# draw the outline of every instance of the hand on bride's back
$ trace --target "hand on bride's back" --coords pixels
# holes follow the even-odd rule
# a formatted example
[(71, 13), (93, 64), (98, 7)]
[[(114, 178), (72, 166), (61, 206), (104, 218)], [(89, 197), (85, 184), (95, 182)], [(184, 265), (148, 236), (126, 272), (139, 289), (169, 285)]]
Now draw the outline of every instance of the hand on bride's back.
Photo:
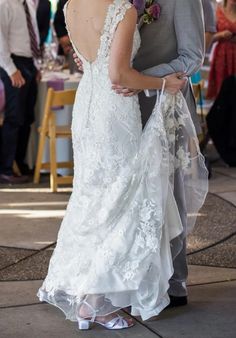
[(175, 73), (165, 77), (166, 83), (165, 90), (169, 93), (173, 95), (177, 94), (185, 85), (187, 83), (187, 79), (183, 73)]

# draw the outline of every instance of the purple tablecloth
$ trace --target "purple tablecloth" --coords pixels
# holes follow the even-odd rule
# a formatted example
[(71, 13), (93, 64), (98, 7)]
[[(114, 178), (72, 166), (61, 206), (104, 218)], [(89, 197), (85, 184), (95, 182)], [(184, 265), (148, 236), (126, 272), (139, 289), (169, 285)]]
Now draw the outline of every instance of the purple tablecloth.
[[(59, 78), (55, 78), (55, 79), (48, 80), (47, 82), (47, 86), (48, 88), (52, 88), (55, 91), (63, 91), (64, 89), (64, 80)], [(63, 106), (59, 106), (57, 107), (53, 107), (53, 110), (58, 110), (63, 109)]]

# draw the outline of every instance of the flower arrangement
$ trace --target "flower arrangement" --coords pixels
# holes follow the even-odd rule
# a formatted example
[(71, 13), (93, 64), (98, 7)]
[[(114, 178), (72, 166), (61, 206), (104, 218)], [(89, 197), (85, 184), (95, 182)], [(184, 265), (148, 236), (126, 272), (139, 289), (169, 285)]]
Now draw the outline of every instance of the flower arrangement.
[(136, 8), (139, 14), (139, 21), (143, 24), (150, 24), (154, 21), (159, 19), (161, 12), (161, 7), (157, 1), (155, 0), (130, 0), (130, 1)]

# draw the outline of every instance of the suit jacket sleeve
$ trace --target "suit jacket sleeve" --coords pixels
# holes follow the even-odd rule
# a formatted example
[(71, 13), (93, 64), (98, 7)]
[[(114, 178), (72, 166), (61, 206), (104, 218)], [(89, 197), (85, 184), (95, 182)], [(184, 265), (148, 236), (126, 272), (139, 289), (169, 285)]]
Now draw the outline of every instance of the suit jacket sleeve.
[(64, 14), (63, 9), (66, 2), (66, 0), (59, 0), (57, 7), (57, 10), (55, 14), (54, 23), (54, 27), (58, 38), (69, 35), (66, 29)]
[(176, 0), (175, 8), (174, 21), (175, 31), (176, 33), (178, 57), (167, 64), (158, 65), (144, 71), (144, 74), (155, 76), (162, 77), (174, 72), (185, 72), (189, 76), (190, 76), (199, 70), (203, 62), (205, 50), (204, 49), (204, 25), (202, 5), (201, 0)]

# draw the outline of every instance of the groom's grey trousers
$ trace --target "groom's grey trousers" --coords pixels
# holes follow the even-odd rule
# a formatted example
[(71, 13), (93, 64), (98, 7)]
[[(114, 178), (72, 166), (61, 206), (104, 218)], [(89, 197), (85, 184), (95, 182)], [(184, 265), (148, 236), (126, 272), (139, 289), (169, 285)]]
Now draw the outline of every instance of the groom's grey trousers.
[[(202, 64), (204, 56), (204, 28), (202, 7), (201, 0), (157, 0), (161, 6), (161, 14), (160, 19), (149, 25), (143, 25), (140, 31), (141, 35), (141, 47), (134, 63), (134, 67), (148, 75), (157, 76), (162, 77), (174, 72), (184, 72), (189, 76), (198, 71)], [(175, 179), (174, 193), (184, 228), (184, 232), (182, 236), (184, 239), (184, 245), (182, 251), (174, 258), (174, 274), (170, 281), (170, 285), (169, 294), (175, 296), (183, 296), (187, 295), (186, 282), (188, 273), (186, 255), (186, 241), (185, 237), (187, 222), (187, 216), (181, 178), (177, 172)], [(146, 123), (151, 114), (156, 101), (156, 96), (146, 97), (144, 93), (140, 93), (140, 104), (141, 108), (143, 125)], [(183, 91), (186, 100), (197, 132), (201, 131), (196, 111), (196, 106), (191, 87), (189, 82)], [(173, 240), (173, 245), (175, 245), (175, 240)]]

